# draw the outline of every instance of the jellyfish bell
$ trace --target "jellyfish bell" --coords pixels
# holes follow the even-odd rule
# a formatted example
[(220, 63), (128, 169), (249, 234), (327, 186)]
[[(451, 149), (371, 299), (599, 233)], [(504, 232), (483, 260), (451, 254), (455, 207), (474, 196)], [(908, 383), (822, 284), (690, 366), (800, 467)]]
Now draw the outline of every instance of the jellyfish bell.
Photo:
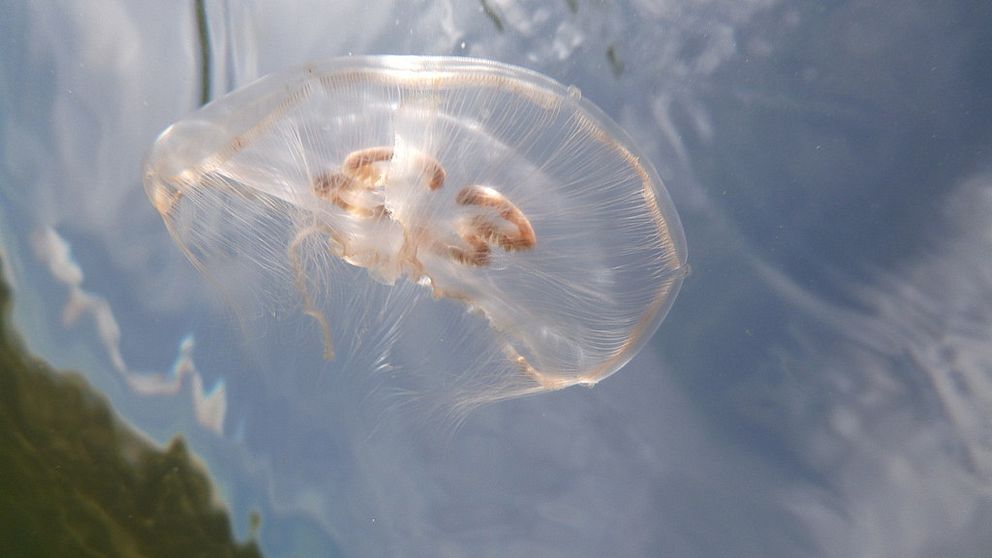
[(618, 370), (646, 343), (668, 311), (687, 271), (685, 242), (677, 214), (656, 171), (617, 125), (576, 91), (532, 71), (486, 60), (437, 57), (379, 56), (336, 59), (268, 76), (205, 106), (162, 132), (146, 162), (144, 184), (150, 199), (185, 255), (224, 290), (248, 292), (250, 301), (304, 317), (315, 336), (299, 331), (333, 368), (399, 379), (405, 391), (463, 412), (489, 402), (578, 385), (592, 385)]

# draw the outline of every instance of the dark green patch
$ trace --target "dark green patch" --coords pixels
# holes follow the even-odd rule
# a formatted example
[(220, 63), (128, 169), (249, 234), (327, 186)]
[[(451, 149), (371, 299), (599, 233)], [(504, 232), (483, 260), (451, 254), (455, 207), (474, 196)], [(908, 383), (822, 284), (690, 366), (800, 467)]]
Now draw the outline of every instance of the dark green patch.
[(261, 526), (261, 515), (259, 511), (253, 510), (250, 514), (249, 518), (250, 530), (249, 537), (257, 540)]
[(504, 30), (504, 26), (501, 18), (493, 6), (486, 0), (480, 0), (481, 7), (485, 15), (492, 21), (498, 32), (502, 33)]
[(619, 78), (623, 73), (625, 69), (625, 65), (619, 58), (615, 45), (611, 45), (607, 48), (606, 55), (607, 59), (610, 65), (611, 71), (615, 78)]
[(212, 70), (211, 49), (209, 30), (204, 0), (195, 0), (195, 10), (197, 27), (200, 50), (200, 106), (206, 104), (210, 99), (210, 78)]
[(226, 512), (212, 503), (212, 489), (207, 475), (193, 463), (181, 437), (162, 450), (154, 447), (115, 418), (107, 402), (77, 373), (60, 373), (25, 352), (9, 322), (10, 292), (0, 279), (0, 557), (261, 557), (255, 542), (235, 543)]
[(568, 7), (572, 14), (576, 14), (578, 11), (578, 0), (565, 0), (566, 3)]

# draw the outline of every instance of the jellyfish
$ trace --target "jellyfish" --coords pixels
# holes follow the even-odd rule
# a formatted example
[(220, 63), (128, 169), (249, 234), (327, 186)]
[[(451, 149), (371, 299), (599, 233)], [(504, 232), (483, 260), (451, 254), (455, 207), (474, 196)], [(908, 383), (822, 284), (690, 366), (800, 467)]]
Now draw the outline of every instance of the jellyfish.
[(305, 317), (308, 327), (297, 330), (324, 359), (342, 369), (399, 378), (405, 390), (461, 413), (491, 402), (578, 385), (591, 386), (617, 371), (647, 343), (672, 305), (687, 270), (685, 241), (677, 213), (656, 170), (611, 119), (578, 92), (534, 71), (486, 60), (454, 57), (374, 56), (334, 59), (271, 75), (214, 101), (163, 131), (145, 163), (144, 183), (147, 194), (178, 246), (223, 292), (244, 294), (252, 303)]

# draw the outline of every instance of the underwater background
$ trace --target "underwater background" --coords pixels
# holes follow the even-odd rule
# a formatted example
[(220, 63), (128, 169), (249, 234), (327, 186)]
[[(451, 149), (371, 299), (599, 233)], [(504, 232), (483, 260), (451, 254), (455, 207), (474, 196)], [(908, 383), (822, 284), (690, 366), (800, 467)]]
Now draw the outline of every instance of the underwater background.
[[(992, 258), (992, 9), (985, 2), (572, 0), (81, 2), (0, 2), (0, 236), (4, 273), (12, 294), (10, 325), (27, 352), (99, 395), (131, 430), (122, 461), (140, 465), (173, 458), (212, 479), (209, 503), (198, 480), (185, 509), (203, 510), (205, 531), (248, 543), (235, 551), (273, 556), (582, 556), (983, 557), (992, 553)], [(669, 316), (647, 347), (617, 374), (598, 385), (494, 404), (474, 412), (453, 434), (441, 436), (367, 403), (369, 386), (362, 374), (332, 378), (293, 365), (299, 355), (267, 353), (268, 368), (255, 367), (229, 309), (172, 242), (141, 186), (141, 163), (160, 131), (204, 102), (272, 71), (329, 57), (379, 53), (475, 56), (527, 67), (576, 87), (627, 130), (661, 174), (683, 221), (692, 269)], [(59, 555), (19, 545), (24, 531), (7, 529), (0, 547), (30, 555)], [(70, 510), (70, 499), (54, 490), (39, 510)], [(3, 388), (0, 417), (13, 416), (15, 404)], [(0, 518), (22, 509), (0, 493)], [(25, 385), (6, 364), (0, 386)], [(52, 457), (24, 470), (66, 467)], [(224, 529), (218, 506), (226, 507), (232, 533)], [(151, 441), (168, 457), (151, 458)]]

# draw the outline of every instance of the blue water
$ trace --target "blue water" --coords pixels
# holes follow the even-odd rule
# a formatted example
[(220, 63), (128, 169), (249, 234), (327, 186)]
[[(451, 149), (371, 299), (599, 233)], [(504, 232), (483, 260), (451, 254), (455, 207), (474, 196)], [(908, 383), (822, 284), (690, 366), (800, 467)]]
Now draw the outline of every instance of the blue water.
[[(208, 468), (242, 536), (253, 508), (262, 512), (260, 543), (267, 555), (814, 557), (988, 556), (992, 516), (992, 204), (989, 8), (980, 3), (803, 2), (565, 2), (258, 2), (240, 5), (207, 1), (211, 97), (289, 65), (346, 54), (398, 53), (478, 56), (529, 67), (577, 88), (629, 131), (664, 179), (684, 224), (692, 269), (671, 312), (648, 347), (618, 373), (590, 390), (579, 388), (487, 406), (451, 434), (440, 435), (364, 404), (372, 386), (360, 377), (330, 377), (304, 368), (302, 356), (268, 351), (260, 367), (236, 315), (178, 251), (141, 189), (141, 162), (160, 130), (195, 108), (201, 98), (201, 54), (193, 3), (113, 2), (60, 6), (3, 1), (0, 38), (0, 239), (15, 294), (15, 321), (31, 349), (54, 365), (82, 370), (128, 422), (160, 442), (181, 432)], [(77, 321), (63, 321), (66, 304), (81, 311)]]

